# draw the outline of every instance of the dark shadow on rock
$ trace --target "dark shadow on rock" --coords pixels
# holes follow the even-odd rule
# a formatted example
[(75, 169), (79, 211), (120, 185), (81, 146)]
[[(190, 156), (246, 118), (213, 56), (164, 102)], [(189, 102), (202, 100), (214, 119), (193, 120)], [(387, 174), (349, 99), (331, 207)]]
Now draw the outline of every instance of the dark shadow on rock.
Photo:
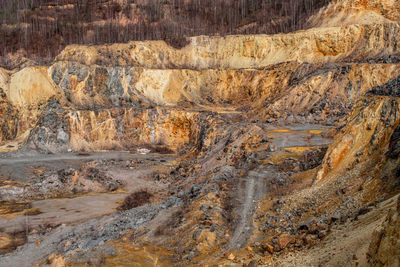
[(400, 76), (390, 80), (386, 83), (380, 86), (375, 87), (370, 90), (367, 94), (369, 96), (385, 96), (400, 97)]

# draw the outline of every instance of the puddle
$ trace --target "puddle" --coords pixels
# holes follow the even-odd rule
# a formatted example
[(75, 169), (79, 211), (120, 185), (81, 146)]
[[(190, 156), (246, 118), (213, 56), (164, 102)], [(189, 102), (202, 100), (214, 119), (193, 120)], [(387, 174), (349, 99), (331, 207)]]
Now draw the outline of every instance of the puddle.
[(274, 130), (270, 130), (269, 132), (274, 133), (295, 133), (295, 131), (288, 129), (272, 129)]
[(321, 134), (327, 131), (328, 130), (308, 130), (307, 133), (314, 134)]
[(312, 151), (314, 147), (304, 147), (298, 146), (300, 147), (288, 147), (284, 148), (284, 150), (289, 152), (296, 153), (300, 153), (308, 151)]
[(330, 145), (333, 141), (333, 139), (323, 135), (328, 129), (323, 128), (321, 129), (315, 129), (315, 127), (311, 127), (314, 129), (308, 129), (304, 127), (299, 129), (275, 129), (267, 130), (267, 135), (270, 141), (270, 143), (276, 150), (283, 149), (290, 151), (302, 150), (306, 147), (310, 147), (323, 146)]

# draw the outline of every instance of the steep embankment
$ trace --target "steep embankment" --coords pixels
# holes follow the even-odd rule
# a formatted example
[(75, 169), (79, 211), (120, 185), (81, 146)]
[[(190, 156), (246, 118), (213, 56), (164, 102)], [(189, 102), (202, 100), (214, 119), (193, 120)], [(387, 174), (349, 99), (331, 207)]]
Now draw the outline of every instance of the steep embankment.
[[(359, 100), (356, 105), (345, 126), (335, 138), (334, 142), (328, 150), (315, 178), (313, 186), (295, 193), (282, 200), (284, 204), (280, 208), (284, 214), (294, 214), (301, 209), (301, 218), (297, 225), (297, 234), (286, 230), (288, 234), (294, 235), (289, 246), (296, 246), (299, 238), (308, 245), (315, 244), (307, 250), (295, 251), (285, 259), (277, 260), (283, 265), (293, 262), (300, 265), (313, 265), (324, 264), (341, 265), (351, 262), (355, 264), (367, 265), (369, 260), (374, 266), (381, 264), (392, 264), (400, 259), (388, 243), (394, 245), (398, 237), (395, 226), (399, 221), (392, 210), (398, 200), (399, 187), (398, 126), (400, 122), (399, 113), (399, 99), (391, 97), (367, 97)], [(315, 243), (315, 239), (323, 240), (322, 244)], [(381, 224), (388, 213), (382, 229)], [(384, 232), (389, 233), (390, 237), (384, 236)], [(372, 235), (374, 231), (378, 232)]]
[[(229, 36), (225, 37), (192, 37), (189, 45), (180, 50), (172, 48), (161, 41), (135, 42), (105, 46), (68, 46), (57, 58), (51, 67), (29, 67), (15, 73), (3, 72), (1, 79), (6, 95), (7, 109), (16, 110), (17, 119), (2, 123), (3, 132), (2, 136), (3, 151), (17, 149), (26, 139), (30, 131), (42, 121), (48, 99), (55, 98), (63, 109), (51, 133), (35, 130), (33, 134), (42, 133), (44, 139), (51, 134), (62, 144), (58, 150), (93, 150), (128, 147), (120, 139), (125, 136), (130, 144), (157, 143), (169, 145), (175, 150), (188, 142), (192, 134), (184, 124), (171, 122), (174, 118), (186, 120), (194, 125), (192, 110), (199, 112), (241, 112), (251, 120), (272, 121), (276, 120), (298, 122), (336, 123), (349, 112), (356, 98), (396, 77), (398, 65), (385, 63), (390, 56), (394, 55), (399, 44), (398, 25), (393, 22), (381, 24), (358, 25), (312, 29), (284, 35)], [(162, 121), (146, 115), (153, 106), (169, 107), (161, 113), (173, 113), (178, 115), (169, 115)], [(151, 137), (146, 137), (146, 130), (142, 133), (128, 133), (126, 128), (140, 129), (150, 121), (154, 121), (148, 127), (156, 129), (165, 129)], [(369, 60), (381, 61), (380, 65), (373, 63), (353, 64), (344, 62), (360, 61), (365, 62)], [(181, 140), (169, 140), (175, 131), (182, 132)], [(42, 140), (42, 150), (48, 141)], [(56, 151), (58, 146), (54, 146), (48, 150)], [(97, 132), (106, 126), (108, 131)], [(122, 122), (116, 116), (123, 117)]]
[(181, 49), (174, 49), (162, 41), (133, 42), (125, 44), (118, 44), (107, 46), (68, 46), (54, 61), (75, 61), (86, 65), (137, 66), (152, 69), (176, 68), (181, 69), (214, 69), (218, 68), (227, 69), (262, 68), (269, 65), (290, 61), (321, 63), (344, 61), (374, 59), (387, 56), (396, 53), (399, 42), (399, 26), (393, 22), (378, 24), (355, 24), (347, 26), (314, 28), (309, 30), (286, 34), (214, 37), (203, 36), (190, 38), (190, 44)]
[[(257, 264), (252, 262), (303, 265), (366, 263), (368, 246), (372, 238), (365, 229), (374, 230), (382, 221), (378, 218), (394, 205), (380, 201), (395, 197), (399, 190), (399, 132), (400, 118), (398, 49), (400, 45), (397, 4), (393, 1), (336, 1), (310, 20), (310, 24), (320, 27), (288, 34), (215, 37), (192, 37), (188, 45), (181, 49), (172, 48), (161, 41), (134, 42), (100, 46), (69, 46), (59, 55), (51, 66), (26, 68), (17, 72), (0, 71), (1, 100), (0, 112), (9, 111), (6, 118), (0, 120), (1, 131), (0, 136), (1, 151), (21, 149), (17, 153), (32, 151), (48, 152), (117, 149), (136, 151), (136, 147), (163, 148), (164, 152), (179, 151), (177, 161), (164, 166), (167, 170), (149, 177), (150, 183), (163, 183), (167, 191), (147, 216), (151, 206), (140, 207), (135, 211), (144, 211), (137, 216), (118, 214), (36, 236), (47, 242), (37, 250), (36, 243), (29, 242), (20, 250), (3, 257), (9, 262), (19, 258), (24, 249), (32, 256), (26, 262), (36, 261), (56, 252), (72, 262), (87, 263), (76, 255), (96, 250), (100, 243), (119, 238), (129, 229), (134, 229), (135, 233), (123, 239), (113, 240), (114, 244), (136, 243), (145, 247), (150, 243), (174, 252), (175, 256), (166, 257), (176, 265), (232, 264)], [(381, 234), (374, 237), (368, 258), (377, 264), (391, 262), (386, 243), (396, 244)], [(335, 233), (343, 234), (347, 230), (361, 238), (332, 239)], [(328, 247), (338, 249), (342, 244), (345, 249), (330, 255), (322, 245), (326, 237)], [(389, 216), (384, 231), (392, 233), (396, 218)], [(287, 259), (283, 258), (287, 251), (294, 253)], [(129, 161), (126, 168), (137, 171)], [(114, 166), (102, 161), (97, 166)], [(118, 261), (123, 254), (107, 262)], [(47, 175), (33, 177), (39, 181)], [(158, 251), (148, 253), (152, 259)], [(85, 233), (79, 239), (76, 233)], [(86, 231), (90, 228), (103, 231)]]
[(312, 17), (308, 21), (309, 27), (326, 27), (347, 25), (356, 24), (373, 24), (385, 22), (399, 22), (400, 16), (399, 9), (400, 11), (400, 4), (398, 1), (386, 0), (336, 0), (331, 2), (328, 6)]

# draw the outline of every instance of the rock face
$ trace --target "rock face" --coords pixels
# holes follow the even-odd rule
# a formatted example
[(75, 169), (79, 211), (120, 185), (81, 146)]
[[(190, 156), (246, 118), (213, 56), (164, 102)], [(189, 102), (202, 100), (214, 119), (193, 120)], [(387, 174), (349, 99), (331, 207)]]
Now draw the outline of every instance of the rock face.
[(338, 27), (317, 28), (288, 34), (243, 36), (209, 37), (202, 36), (190, 38), (190, 44), (181, 49), (175, 49), (169, 46), (164, 42), (158, 41), (133, 42), (126, 44), (118, 44), (107, 46), (69, 46), (57, 57), (55, 61), (74, 61), (85, 65), (130, 66), (141, 67), (149, 69), (170, 69), (174, 68), (183, 69), (214, 69), (218, 68), (227, 69), (261, 68), (274, 64), (290, 61), (322, 63), (360, 59), (364, 60), (387, 56), (395, 53), (400, 41), (399, 36), (399, 28), (397, 23), (389, 22), (388, 23), (368, 25), (357, 24)]
[(51, 99), (44, 109), (39, 118), (38, 126), (32, 129), (30, 137), (28, 141), (28, 146), (31, 146), (32, 149), (38, 150), (42, 152), (56, 152), (60, 150), (66, 151), (68, 149), (70, 137), (70, 130), (69, 126), (66, 122), (66, 112), (57, 100)]
[(18, 120), (17, 112), (14, 106), (8, 101), (6, 93), (5, 93), (3, 88), (0, 88), (0, 145), (4, 144), (6, 141), (10, 141), (16, 138), (17, 132), (18, 126), (17, 128)]
[(376, 170), (375, 175), (378, 174), (383, 177), (385, 174), (396, 173), (397, 167), (399, 163), (397, 150), (398, 132), (397, 128), (400, 121), (399, 113), (400, 103), (398, 98), (386, 97), (367, 97), (359, 100), (355, 107), (347, 122), (347, 126), (337, 136), (334, 143), (329, 149), (322, 163), (322, 167), (317, 176), (318, 181), (325, 178), (331, 172), (344, 172), (350, 168), (353, 169), (358, 165), (366, 164), (362, 170), (372, 167)]
[[(5, 91), (2, 108), (8, 115), (7, 123), (2, 122), (2, 140), (14, 141), (13, 149), (17, 148), (33, 135), (30, 139), (37, 147), (46, 146), (50, 151), (81, 150), (96, 150), (118, 148), (125, 148), (144, 143), (163, 143), (175, 150), (188, 143), (193, 135), (191, 130), (196, 123), (198, 116), (195, 112), (241, 112), (250, 119), (261, 121), (272, 120), (332, 124), (341, 123), (358, 97), (367, 94), (396, 79), (399, 68), (399, 64), (387, 64), (389, 58), (395, 54), (400, 41), (397, 23), (385, 22), (381, 24), (358, 24), (337, 27), (317, 28), (285, 35), (228, 36), (224, 37), (193, 37), (188, 46), (179, 50), (170, 47), (161, 41), (135, 42), (105, 46), (68, 46), (56, 59), (51, 67), (28, 67), (16, 73), (2, 72), (1, 80)], [(47, 103), (51, 99), (57, 101), (63, 111), (57, 112), (57, 118), (49, 114)], [(345, 63), (354, 61), (365, 62), (361, 64)], [(6, 151), (10, 150), (4, 145), (1, 150)]]
[[(166, 222), (154, 231), (140, 230), (134, 233), (146, 240), (174, 248), (179, 262), (197, 260), (205, 265), (203, 259), (227, 249), (247, 247), (246, 256), (250, 259), (257, 253), (275, 254), (314, 245), (330, 233), (332, 225), (351, 219), (355, 222), (386, 196), (398, 195), (400, 171), (400, 58), (398, 50), (400, 46), (399, 7), (397, 1), (353, 1), (341, 0), (333, 3), (309, 20), (311, 29), (288, 34), (214, 37), (191, 37), (189, 44), (181, 49), (172, 48), (161, 41), (148, 41), (98, 46), (68, 46), (50, 66), (28, 67), (16, 72), (0, 70), (0, 153), (14, 150), (48, 152), (126, 150), (146, 154), (159, 145), (167, 153), (178, 152), (180, 162), (165, 164), (165, 170), (150, 177), (167, 188), (166, 199), (141, 209), (137, 216), (127, 211), (123, 220), (118, 214), (75, 227), (63, 227), (51, 234), (38, 254), (36, 243), (25, 246), (38, 260), (47, 257), (50, 251), (63, 257), (69, 253), (83, 253), (111, 239), (119, 238), (122, 231), (137, 229), (149, 221), (155, 224)], [(74, 171), (48, 173), (30, 188), (6, 184), (2, 187), (9, 190), (0, 197), (10, 200), (26, 197), (37, 199), (58, 196), (62, 193), (115, 191), (121, 184), (92, 167), (79, 177)], [(376, 265), (398, 264), (398, 212), (389, 214), (381, 232), (364, 240), (372, 241), (369, 254), (370, 262)], [(239, 261), (244, 258), (228, 251), (226, 260)], [(137, 163), (120, 159), (119, 163), (132, 170)], [(152, 221), (160, 212), (168, 213), (168, 219)], [(20, 250), (6, 259), (10, 262), (19, 257)], [(250, 248), (246, 241), (264, 239)], [(58, 251), (68, 241), (72, 248)], [(326, 137), (335, 135), (333, 143), (326, 142)], [(314, 129), (308, 124), (317, 124), (321, 129)], [(169, 208), (180, 210), (171, 215)], [(103, 167), (116, 167), (115, 162)], [(266, 205), (261, 208), (255, 200)]]
[(75, 111), (71, 112), (67, 115), (67, 119), (70, 129), (70, 146), (74, 151), (87, 150), (91, 151), (96, 150), (130, 148), (143, 144), (166, 145), (174, 150), (182, 147), (189, 142), (195, 133), (199, 117), (198, 113), (175, 110), (155, 109), (138, 110), (131, 108), (125, 108), (121, 109), (113, 109), (101, 111)]
[(0, 115), (1, 113), (0, 120), (0, 145), (4, 144), (5, 141), (9, 141), (15, 139), (17, 134), (17, 129), (18, 119), (16, 110), (14, 106), (10, 102), (8, 95), (8, 86), (9, 74), (4, 70), (0, 68)]
[[(53, 81), (65, 92), (66, 98), (79, 108), (99, 108), (129, 106), (140, 106), (141, 104), (170, 106), (174, 107), (183, 105), (183, 107), (211, 105), (227, 105), (253, 99), (262, 93), (264, 81), (270, 77), (266, 71), (252, 69), (246, 70), (205, 70), (201, 71), (184, 69), (149, 69), (138, 67), (104, 67), (96, 65), (88, 66), (74, 62), (57, 62), (50, 69)], [(244, 84), (250, 86), (245, 89)]]
[(335, 123), (346, 117), (359, 97), (372, 92), (396, 79), (400, 65), (396, 64), (384, 64), (380, 63), (374, 64), (365, 63), (361, 64), (328, 64), (324, 65), (316, 64), (292, 64), (294, 63), (275, 66), (268, 70), (269, 74), (268, 82), (264, 84), (265, 88), (260, 98), (265, 104), (255, 108), (254, 115), (259, 119), (270, 117), (284, 121), (290, 117), (294, 117), (294, 121), (325, 123)]
[(357, 24), (372, 24), (390, 21), (399, 21), (400, 17), (400, 13), (399, 12), (400, 6), (398, 1), (384, 0), (381, 1), (377, 0), (359, 0), (355, 1), (349, 0), (337, 0), (331, 2), (328, 6), (309, 19), (309, 23), (310, 27), (324, 27)]

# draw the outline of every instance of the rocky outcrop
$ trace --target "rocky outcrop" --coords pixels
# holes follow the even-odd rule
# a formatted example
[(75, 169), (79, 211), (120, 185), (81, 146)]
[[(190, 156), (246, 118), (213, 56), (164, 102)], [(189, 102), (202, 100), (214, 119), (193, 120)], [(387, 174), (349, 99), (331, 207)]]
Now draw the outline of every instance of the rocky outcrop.
[(242, 107), (247, 104), (253, 108), (259, 104), (261, 99), (276, 111), (301, 112), (306, 113), (322, 104), (317, 102), (323, 100), (337, 102), (330, 109), (338, 108), (340, 104), (345, 105), (373, 88), (383, 85), (396, 76), (399, 68), (399, 64), (310, 64), (286, 63), (270, 66), (264, 69), (214, 70), (148, 69), (125, 67), (102, 67), (95, 65), (88, 67), (79, 63), (71, 62), (57, 62), (50, 69), (53, 81), (63, 90), (67, 98), (76, 108), (83, 109), (109, 108), (111, 107), (152, 105), (194, 107), (198, 108), (215, 107)]
[[(139, 146), (148, 144), (166, 147), (172, 150), (177, 150), (190, 142), (196, 142), (201, 113), (197, 112), (190, 112), (182, 110), (157, 108), (151, 109), (119, 108), (115, 108), (95, 111), (91, 110), (76, 111), (72, 110), (65, 110), (54, 98), (47, 106), (39, 119), (38, 126), (33, 129), (27, 142), (26, 148), (32, 149), (43, 152), (65, 152), (69, 149), (76, 151), (93, 151), (121, 149), (133, 149)], [(210, 122), (204, 122), (205, 125)]]
[(8, 92), (8, 84), (9, 74), (4, 70), (0, 68), (0, 145), (4, 144), (4, 142), (12, 140), (16, 137), (17, 133), (18, 116), (15, 108), (10, 102), (7, 96)]
[(164, 109), (159, 108), (140, 110), (132, 108), (122, 108), (120, 109), (112, 109), (100, 111), (71, 111), (66, 116), (70, 131), (70, 146), (74, 151), (85, 150), (123, 149), (131, 149), (139, 145), (147, 144), (162, 145), (167, 145), (170, 149), (177, 150), (190, 142), (199, 126), (199, 113), (195, 112), (187, 112), (182, 110)]
[(10, 141), (16, 138), (17, 134), (18, 126), (17, 128), (18, 122), (18, 116), (17, 111), (14, 106), (10, 104), (6, 96), (6, 94), (2, 88), (0, 88), (0, 145), (4, 144), (6, 141)]
[(265, 88), (266, 82), (270, 77), (268, 71), (251, 69), (243, 70), (208, 70), (166, 69), (145, 69), (137, 67), (105, 67), (96, 65), (88, 66), (79, 63), (66, 61), (55, 63), (50, 69), (52, 79), (63, 91), (67, 99), (79, 109), (90, 109), (129, 106), (136, 106), (136, 107), (153, 105), (189, 107), (216, 106), (237, 106), (246, 101), (253, 100), (259, 97)]
[[(399, 27), (393, 12), (389, 12), (389, 3), (385, 3), (379, 12), (374, 9), (377, 5), (374, 1), (367, 1), (368, 9), (387, 18), (379, 23), (346, 24), (335, 27), (320, 27), (288, 34), (214, 37), (200, 36), (190, 38), (188, 46), (178, 50), (161, 41), (145, 41), (97, 46), (68, 46), (49, 67), (28, 67), (14, 73), (0, 71), (0, 85), (5, 93), (0, 110), (8, 117), (0, 121), (2, 152), (9, 149), (3, 146), (13, 141), (13, 149), (17, 149), (29, 138), (29, 147), (45, 151), (90, 150), (121, 148), (128, 149), (136, 145), (146, 143), (169, 145), (174, 150), (188, 143), (201, 113), (239, 113), (250, 120), (263, 122), (316, 123), (335, 125), (343, 125), (343, 120), (350, 111), (358, 97), (368, 94), (396, 95), (382, 87), (398, 78), (399, 65), (393, 63), (400, 43)], [(51, 98), (58, 103), (57, 108), (47, 105)], [(322, 21), (324, 11), (313, 21)]]
[(261, 68), (274, 64), (290, 61), (322, 63), (359, 59), (364, 61), (370, 58), (384, 57), (397, 51), (400, 41), (398, 23), (385, 23), (384, 24), (362, 25), (352, 25), (339, 27), (318, 28), (287, 34), (214, 37), (201, 36), (189, 38), (190, 44), (181, 49), (174, 49), (162, 41), (131, 42), (126, 44), (115, 44), (107, 46), (79, 46), (75, 45), (69, 46), (57, 57), (55, 61), (74, 61), (85, 65), (118, 66), (132, 66), (150, 69), (215, 69), (219, 68), (228, 69)]
[(38, 125), (32, 129), (29, 138), (27, 142), (27, 147), (34, 150), (46, 153), (50, 152), (54, 153), (62, 151), (66, 151), (69, 149), (70, 133), (70, 126), (67, 122), (66, 117), (66, 111), (57, 100), (53, 98), (49, 102), (45, 107), (39, 118)]
[(21, 136), (25, 134), (35, 127), (43, 109), (51, 98), (55, 97), (56, 98), (61, 99), (62, 92), (56, 87), (48, 77), (47, 71), (47, 67), (29, 67), (11, 75), (9, 80), (8, 89), (8, 99), (10, 103), (18, 112), (18, 136)]
[(20, 110), (33, 110), (42, 104), (46, 104), (49, 99), (57, 94), (56, 89), (48, 78), (47, 71), (47, 67), (28, 67), (12, 75), (11, 75), (9, 83), (9, 93), (8, 93), (10, 102)]
[[(191, 132), (184, 129), (181, 135), (169, 132), (173, 127), (159, 127), (159, 125), (173, 125), (175, 115), (168, 115), (163, 119), (159, 119), (161, 114), (180, 114), (179, 118), (187, 117), (194, 126), (193, 114), (197, 112), (240, 112), (255, 120), (263, 121), (312, 122), (327, 124), (334, 124), (344, 118), (351, 109), (358, 97), (373, 93), (379, 88), (397, 79), (399, 64), (312, 64), (284, 63), (263, 69), (229, 70), (150, 70), (141, 68), (88, 66), (72, 62), (56, 62), (49, 70), (50, 78), (43, 75), (39, 93), (32, 84), (23, 88), (27, 93), (38, 94), (31, 98), (20, 96), (18, 79), (11, 79), (12, 101), (7, 107), (15, 107), (19, 111), (13, 137), (22, 135), (33, 128), (30, 140), (37, 144), (33, 147), (39, 148), (42, 142), (51, 151), (71, 149), (77, 150), (82, 149), (89, 150), (119, 148), (127, 148), (145, 142), (159, 142), (172, 145), (174, 151), (181, 145), (187, 143)], [(48, 110), (47, 102), (52, 99), (58, 103), (60, 110), (56, 112)], [(164, 129), (150, 137), (146, 137), (151, 127), (158, 130)], [(154, 106), (161, 106), (157, 111), (153, 110)], [(39, 71), (33, 67), (32, 72)], [(17, 77), (23, 74), (15, 73)]]
[(373, 24), (400, 20), (400, 5), (398, 1), (384, 0), (336, 0), (331, 2), (328, 6), (324, 8), (317, 14), (311, 17), (308, 22), (310, 27), (324, 27), (339, 26), (355, 24)]
[(396, 64), (327, 64), (323, 65), (315, 64), (305, 64), (285, 63), (268, 69), (268, 81), (264, 84), (264, 88), (258, 101), (259, 104), (252, 103), (252, 109), (249, 110), (249, 116), (260, 121), (268, 120), (286, 122), (317, 123), (343, 125), (343, 120), (351, 111), (354, 104), (358, 98), (367, 94), (369, 95), (378, 88), (392, 83), (391, 81), (396, 79), (400, 65)]
[(360, 177), (369, 176), (369, 180), (376, 177), (382, 187), (381, 190), (396, 181), (399, 174), (398, 170), (399, 160), (398, 153), (394, 152), (397, 148), (398, 133), (397, 129), (400, 123), (400, 102), (398, 98), (386, 97), (367, 97), (359, 100), (349, 118), (346, 125), (335, 138), (335, 142), (328, 150), (317, 176), (317, 180), (329, 179), (349, 170), (356, 171)]

